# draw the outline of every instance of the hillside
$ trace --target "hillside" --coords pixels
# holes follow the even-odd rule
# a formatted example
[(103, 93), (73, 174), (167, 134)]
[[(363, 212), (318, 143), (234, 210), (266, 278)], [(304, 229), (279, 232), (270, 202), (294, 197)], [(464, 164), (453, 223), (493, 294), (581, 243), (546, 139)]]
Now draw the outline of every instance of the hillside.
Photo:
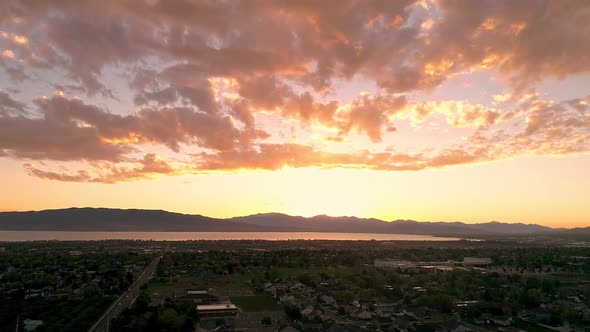
[(48, 231), (172, 231), (218, 231), (222, 232), (237, 231), (261, 231), (261, 228), (255, 225), (225, 222), (221, 220), (198, 215), (191, 215), (169, 212), (161, 210), (115, 209), (97, 208), (71, 208), (66, 209), (20, 212), (0, 212), (0, 229), (5, 230)]
[(322, 215), (308, 218), (276, 213), (259, 214), (225, 219), (212, 218), (200, 215), (181, 214), (160, 210), (118, 209), (96, 208), (69, 208), (65, 209), (19, 212), (0, 212), (0, 230), (43, 231), (156, 231), (160, 232), (173, 231), (218, 232), (261, 232), (278, 231), (301, 232), (320, 232), (413, 234), (453, 236), (554, 234), (579, 233), (587, 230), (556, 230), (548, 227), (532, 224), (514, 224), (495, 222), (476, 224), (469, 224), (458, 222), (419, 222), (411, 220), (397, 220), (389, 222), (373, 218), (369, 219), (353, 217), (333, 217)]

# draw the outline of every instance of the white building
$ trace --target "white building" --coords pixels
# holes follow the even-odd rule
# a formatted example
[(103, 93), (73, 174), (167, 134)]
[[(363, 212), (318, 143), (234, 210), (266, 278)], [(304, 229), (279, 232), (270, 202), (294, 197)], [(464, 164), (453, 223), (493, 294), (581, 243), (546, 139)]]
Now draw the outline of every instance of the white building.
[(412, 262), (403, 260), (380, 259), (379, 259), (374, 260), (374, 266), (378, 268), (400, 268), (409, 267), (414, 265)]
[(23, 322), (24, 331), (28, 331), (27, 332), (31, 331), (35, 331), (39, 326), (43, 325), (43, 321), (41, 320), (24, 319)]

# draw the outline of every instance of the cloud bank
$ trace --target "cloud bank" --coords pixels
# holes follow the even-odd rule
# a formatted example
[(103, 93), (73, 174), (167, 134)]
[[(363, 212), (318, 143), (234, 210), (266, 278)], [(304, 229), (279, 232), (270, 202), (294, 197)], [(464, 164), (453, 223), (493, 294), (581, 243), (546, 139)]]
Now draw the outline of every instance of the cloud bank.
[[(0, 91), (0, 157), (21, 160), (30, 175), (52, 180), (109, 183), (167, 175), (249, 169), (277, 170), (286, 167), (345, 167), (384, 170), (418, 170), (501, 159), (521, 155), (559, 155), (588, 152), (590, 136), (589, 90), (574, 99), (553, 100), (535, 92), (538, 86), (548, 80), (562, 80), (590, 73), (590, 43), (583, 42), (590, 32), (590, 4), (585, 1), (294, 1), (65, 1), (30, 1), (4, 1), (0, 6), (0, 67), (6, 88)], [(508, 91), (481, 103), (465, 99), (423, 98), (459, 75), (484, 72), (499, 76)], [(342, 83), (355, 88), (343, 98)], [(43, 89), (50, 97), (34, 95)], [(363, 84), (373, 87), (366, 92)]]

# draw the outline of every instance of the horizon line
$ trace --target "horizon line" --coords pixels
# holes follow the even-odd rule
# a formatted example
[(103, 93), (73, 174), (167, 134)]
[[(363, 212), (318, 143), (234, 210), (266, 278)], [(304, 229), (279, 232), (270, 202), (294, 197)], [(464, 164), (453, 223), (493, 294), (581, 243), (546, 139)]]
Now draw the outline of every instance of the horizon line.
[(481, 222), (449, 221), (440, 221), (422, 220), (398, 218), (398, 219), (389, 220), (373, 217), (362, 217), (351, 215), (338, 215), (318, 214), (310, 216), (305, 216), (273, 211), (267, 212), (259, 212), (243, 215), (238, 215), (230, 217), (214, 217), (194, 212), (188, 213), (155, 208), (127, 208), (107, 207), (101, 206), (97, 207), (91, 206), (72, 206), (68, 207), (22, 210), (8, 210), (0, 209), (0, 213), (19, 213), (34, 212), (53, 211), (73, 209), (88, 209), (127, 210), (160, 211), (170, 213), (194, 216), (200, 216), (213, 219), (225, 220), (239, 218), (249, 217), (259, 215), (270, 215), (274, 214), (298, 218), (311, 219), (318, 217), (341, 218), (354, 218), (366, 220), (370, 220), (371, 219), (389, 223), (392, 222), (409, 221), (419, 223), (461, 223), (467, 225), (479, 225), (483, 224), (496, 223), (512, 225), (541, 226), (556, 230), (563, 229), (572, 229), (590, 227), (590, 225), (571, 227), (555, 227), (537, 223), (509, 222), (492, 220)]

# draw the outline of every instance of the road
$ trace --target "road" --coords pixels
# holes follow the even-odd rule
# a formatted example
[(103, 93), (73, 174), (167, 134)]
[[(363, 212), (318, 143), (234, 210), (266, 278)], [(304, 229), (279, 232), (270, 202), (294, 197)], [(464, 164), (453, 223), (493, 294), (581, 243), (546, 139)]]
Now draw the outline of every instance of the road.
[(115, 318), (126, 308), (130, 307), (141, 291), (141, 287), (148, 282), (155, 271), (159, 262), (162, 257), (161, 255), (157, 256), (135, 281), (130, 288), (117, 299), (103, 314), (89, 330), (89, 332), (108, 332), (110, 329), (110, 321)]

